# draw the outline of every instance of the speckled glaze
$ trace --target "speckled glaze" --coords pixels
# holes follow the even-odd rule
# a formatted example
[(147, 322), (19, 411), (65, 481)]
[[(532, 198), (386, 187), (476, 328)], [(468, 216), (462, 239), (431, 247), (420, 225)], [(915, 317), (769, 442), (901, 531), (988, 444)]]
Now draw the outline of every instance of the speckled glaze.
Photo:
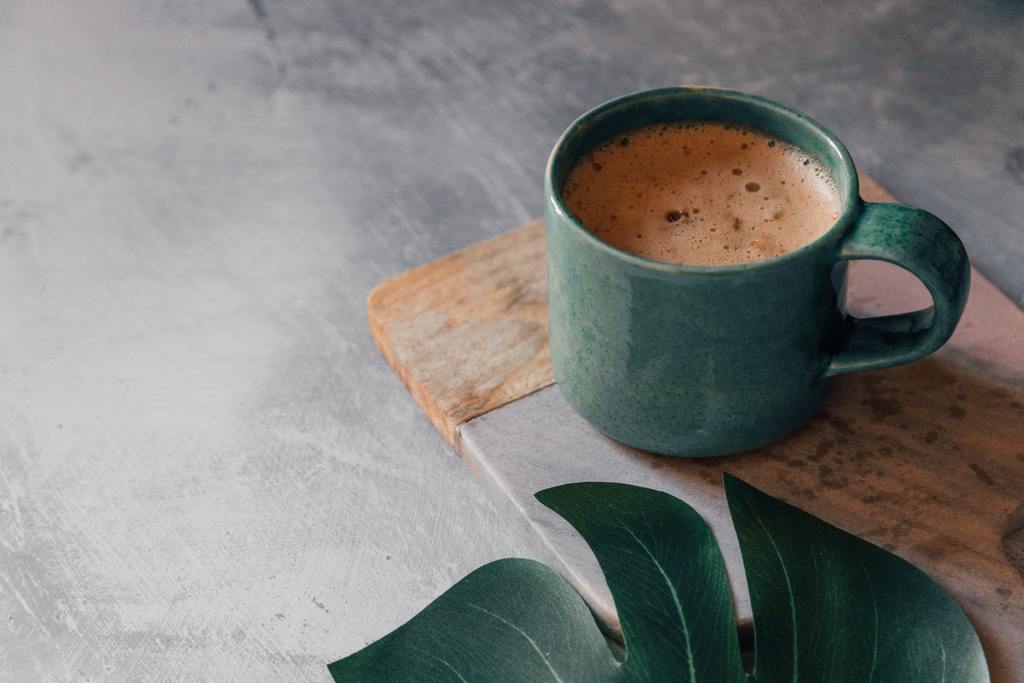
[[(557, 143), (547, 166), (545, 182), (551, 356), (556, 380), (567, 401), (590, 422), (620, 442), (652, 452), (684, 456), (717, 456), (750, 449), (785, 435), (810, 417), (823, 399), (830, 375), (907, 363), (935, 351), (951, 336), (967, 300), (970, 267), (961, 241), (944, 222), (923, 210), (893, 204), (867, 204), (860, 199), (854, 165), (842, 143), (823, 127), (798, 112), (759, 97), (726, 90), (678, 87), (641, 92), (606, 103), (577, 119)], [(805, 149), (832, 169), (844, 210), (830, 230), (810, 244), (773, 259), (726, 266), (690, 266), (655, 262), (614, 248), (585, 230), (564, 207), (558, 191), (578, 158), (606, 139), (647, 124), (682, 120), (735, 122), (750, 125)], [(862, 257), (894, 262), (917, 275), (933, 296), (933, 308), (884, 318), (856, 319), (844, 313), (845, 261)]]

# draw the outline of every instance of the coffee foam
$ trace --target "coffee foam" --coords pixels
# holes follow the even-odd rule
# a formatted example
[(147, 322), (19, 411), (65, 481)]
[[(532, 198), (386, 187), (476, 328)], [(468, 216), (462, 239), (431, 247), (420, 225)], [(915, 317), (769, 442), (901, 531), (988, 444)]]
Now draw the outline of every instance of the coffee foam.
[(655, 260), (682, 264), (725, 265), (776, 257), (814, 241), (832, 226), (841, 212), (841, 203), (830, 170), (805, 151), (749, 128), (715, 122), (658, 124), (644, 127), (611, 139), (581, 158), (562, 187), (562, 198), (569, 211), (590, 231), (613, 246)]

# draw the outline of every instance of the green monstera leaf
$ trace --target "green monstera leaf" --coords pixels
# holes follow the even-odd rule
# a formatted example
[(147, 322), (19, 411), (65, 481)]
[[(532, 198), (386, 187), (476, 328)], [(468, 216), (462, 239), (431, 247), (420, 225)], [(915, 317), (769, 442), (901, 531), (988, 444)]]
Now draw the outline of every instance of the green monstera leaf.
[(560, 575), (541, 564), (517, 558), (492, 562), (468, 575), (403, 626), (355, 654), (328, 665), (337, 683), (412, 682), (573, 682), (678, 681), (720, 683), (752, 680), (759, 683), (811, 681), (989, 681), (981, 644), (963, 611), (927, 576), (903, 560), (761, 492), (735, 478), (726, 476), (726, 493), (742, 551), (754, 616), (754, 672), (745, 672), (724, 564), (708, 525), (686, 503), (664, 493), (628, 485), (600, 483), (571, 484), (542, 491), (536, 497), (572, 524), (595, 552), (613, 596), (622, 627), (624, 656), (616, 657), (583, 600)]

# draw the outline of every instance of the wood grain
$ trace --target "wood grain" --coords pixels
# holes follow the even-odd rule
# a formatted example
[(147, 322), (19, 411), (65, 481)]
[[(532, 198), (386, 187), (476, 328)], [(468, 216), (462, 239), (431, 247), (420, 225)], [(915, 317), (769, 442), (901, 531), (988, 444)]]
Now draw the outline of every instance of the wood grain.
[(367, 300), (370, 331), (381, 352), (445, 439), (454, 444), (458, 425), (554, 382), (548, 354), (546, 284), (544, 276), (544, 222), (537, 220), (391, 278), (374, 289)]
[[(480, 474), (502, 488), (514, 488), (516, 476), (530, 482), (531, 491), (505, 492), (535, 522), (528, 495), (568, 473), (585, 478), (632, 477), (637, 468), (698, 507), (723, 539), (730, 523), (720, 486), (721, 471), (728, 471), (839, 526), (896, 552), (936, 578), (964, 606), (980, 633), (996, 680), (1024, 681), (1024, 578), (1010, 558), (1018, 552), (1024, 513), (1024, 313), (975, 270), (969, 303), (955, 336), (937, 355), (901, 368), (837, 377), (823, 409), (808, 425), (787, 439), (755, 452), (729, 458), (694, 460), (657, 457), (607, 442), (581, 421), (571, 439), (609, 452), (580, 466), (566, 464), (549, 452), (528, 456), (545, 449), (544, 435), (525, 436), (532, 425), (546, 424), (549, 438), (567, 422), (560, 396), (543, 393), (515, 405), (544, 404), (547, 422), (535, 411), (515, 418), (508, 411), (487, 412), (552, 384), (545, 337), (543, 231), (537, 221), (390, 280), (370, 296), (370, 318), (376, 341), (437, 426)], [(928, 305), (927, 292), (909, 273), (891, 265), (864, 261), (851, 264), (850, 309), (860, 315), (879, 315)], [(862, 196), (871, 201), (893, 201), (892, 196), (870, 178), (862, 177)], [(464, 422), (480, 415), (471, 425), (492, 425), (503, 415), (504, 426), (473, 431), (469, 445), (458, 443)], [(735, 590), (743, 591), (738, 557), (731, 568)], [(490, 429), (502, 438), (492, 444), (479, 435)], [(565, 562), (571, 575), (579, 574), (573, 560)], [(517, 457), (528, 474), (515, 472)], [(565, 540), (548, 537), (554, 547)]]

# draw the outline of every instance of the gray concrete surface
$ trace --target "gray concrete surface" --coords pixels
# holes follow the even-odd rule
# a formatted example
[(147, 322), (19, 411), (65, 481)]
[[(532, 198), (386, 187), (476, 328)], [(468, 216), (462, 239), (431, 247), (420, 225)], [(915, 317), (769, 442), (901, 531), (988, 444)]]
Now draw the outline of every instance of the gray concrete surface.
[(145, 3), (111, 0), (88, 3), (12, 0), (0, 4), (0, 624), (0, 680), (328, 681), (324, 664), (388, 632), (477, 565), (500, 556), (539, 554), (529, 530), (492, 500), (449, 451), (373, 348), (364, 323), (364, 298), (378, 280), (539, 215), (541, 171), (553, 140), (575, 115), (609, 97), (644, 87), (689, 82), (725, 85), (765, 94), (808, 111), (846, 139), (857, 161), (900, 196), (941, 214), (962, 233), (976, 264), (1017, 301), (1024, 301), (1024, 50), (1024, 5), (1008, 0), (958, 4), (897, 0), (864, 3), (664, 2), (320, 2), (315, 0)]

